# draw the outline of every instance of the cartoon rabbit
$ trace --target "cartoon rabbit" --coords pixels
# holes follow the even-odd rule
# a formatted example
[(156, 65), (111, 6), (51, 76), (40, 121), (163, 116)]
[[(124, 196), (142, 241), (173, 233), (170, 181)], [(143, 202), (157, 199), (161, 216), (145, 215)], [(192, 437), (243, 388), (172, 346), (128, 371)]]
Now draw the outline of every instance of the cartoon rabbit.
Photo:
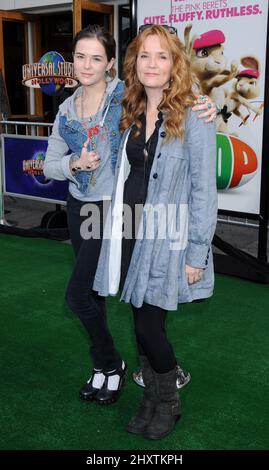
[[(240, 71), (236, 76), (236, 80), (233, 84), (232, 89), (229, 93), (227, 91), (226, 94), (225, 107), (228, 119), (232, 112), (242, 120), (239, 126), (246, 124), (252, 110), (255, 114), (253, 121), (262, 113), (263, 107), (263, 103), (258, 107), (252, 104), (250, 101), (258, 97), (260, 93), (259, 83), (260, 69), (259, 60), (255, 57), (241, 57), (241, 64), (246, 68)], [(219, 132), (227, 132), (227, 119), (223, 118), (218, 128)], [(248, 114), (245, 117), (241, 112), (239, 107), (243, 106), (248, 110)]]
[[(200, 89), (202, 93), (208, 95), (216, 104), (219, 109), (223, 110), (227, 96), (224, 89), (223, 85), (234, 78), (238, 72), (237, 62), (232, 60), (230, 68), (227, 66), (228, 60), (224, 53), (224, 47), (225, 37), (222, 31), (218, 30), (212, 30), (197, 36), (190, 37), (192, 26), (190, 23), (184, 29), (185, 48), (190, 60), (192, 69), (199, 81)], [(217, 118), (217, 129), (219, 120), (220, 123), (224, 120), (220, 117)]]

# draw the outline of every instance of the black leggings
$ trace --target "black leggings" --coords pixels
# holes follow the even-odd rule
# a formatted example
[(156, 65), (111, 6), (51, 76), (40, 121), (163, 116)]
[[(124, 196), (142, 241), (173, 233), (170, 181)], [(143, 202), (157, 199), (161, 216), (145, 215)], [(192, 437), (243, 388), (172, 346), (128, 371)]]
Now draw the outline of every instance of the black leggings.
[(158, 373), (166, 373), (173, 369), (176, 365), (176, 359), (172, 347), (167, 338), (165, 328), (165, 322), (167, 314), (167, 311), (161, 308), (144, 303), (141, 308), (137, 308), (132, 305), (132, 308), (134, 316), (135, 332), (138, 346), (138, 351), (140, 355), (146, 355), (153, 369)]
[[(121, 366), (121, 358), (114, 346), (113, 340), (107, 326), (105, 298), (100, 296), (91, 289), (96, 270), (102, 242), (103, 226), (103, 201), (93, 203), (100, 210), (100, 237), (87, 239), (82, 238), (80, 231), (81, 223), (93, 214), (91, 212), (86, 216), (81, 216), (80, 212), (84, 203), (74, 198), (69, 193), (67, 207), (68, 223), (72, 245), (74, 249), (76, 257), (75, 265), (66, 292), (66, 300), (70, 308), (79, 318), (87, 331), (90, 338), (91, 346), (91, 352), (95, 368), (102, 369), (107, 371), (112, 370)], [(98, 223), (97, 219), (92, 223)]]

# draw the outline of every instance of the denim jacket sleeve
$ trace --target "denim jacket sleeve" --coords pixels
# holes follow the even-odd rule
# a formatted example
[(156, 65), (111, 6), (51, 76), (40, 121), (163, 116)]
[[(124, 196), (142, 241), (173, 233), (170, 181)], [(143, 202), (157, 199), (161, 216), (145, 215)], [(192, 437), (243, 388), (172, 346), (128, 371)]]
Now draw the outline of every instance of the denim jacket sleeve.
[(67, 154), (69, 148), (65, 141), (59, 134), (59, 111), (54, 122), (53, 129), (48, 141), (48, 146), (45, 159), (43, 172), (44, 171), (45, 178), (59, 180), (64, 180), (68, 179), (77, 184), (77, 182), (70, 171), (69, 165), (70, 159), (73, 154)]
[(189, 214), (188, 242), (186, 254), (186, 264), (198, 268), (205, 268), (207, 267), (211, 244), (216, 225), (217, 215), (216, 165), (216, 129), (214, 123), (206, 123), (197, 117), (197, 113), (190, 111), (186, 125), (186, 140), (189, 156), (190, 187)]

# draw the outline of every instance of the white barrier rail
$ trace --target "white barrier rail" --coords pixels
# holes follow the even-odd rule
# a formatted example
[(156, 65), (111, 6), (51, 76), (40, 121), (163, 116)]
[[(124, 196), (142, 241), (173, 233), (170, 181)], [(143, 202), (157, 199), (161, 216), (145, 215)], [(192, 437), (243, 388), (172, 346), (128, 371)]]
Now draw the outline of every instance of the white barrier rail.
[[(50, 132), (53, 125), (52, 123), (35, 122), (17, 121), (10, 121), (8, 121), (4, 120), (0, 121), (0, 126), (4, 129), (0, 132), (5, 133), (10, 133), (9, 128), (12, 127), (15, 132), (11, 132), (12, 134), (17, 135), (39, 135), (37, 132), (38, 128), (44, 128), (47, 130), (47, 134), (45, 135), (49, 136), (51, 132)], [(18, 130), (18, 126), (21, 126), (25, 128), (25, 133), (21, 134), (19, 134)]]

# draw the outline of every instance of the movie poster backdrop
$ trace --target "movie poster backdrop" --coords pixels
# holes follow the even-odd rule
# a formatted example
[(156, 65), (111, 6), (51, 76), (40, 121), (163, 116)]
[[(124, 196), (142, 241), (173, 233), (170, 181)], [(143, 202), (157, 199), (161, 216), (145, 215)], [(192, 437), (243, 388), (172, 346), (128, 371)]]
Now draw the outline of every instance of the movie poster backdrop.
[(177, 28), (179, 37), (185, 44), (194, 71), (198, 76), (203, 94), (209, 95), (216, 103), (220, 113), (217, 118), (217, 162), (216, 169), (219, 205), (219, 209), (252, 214), (259, 214), (260, 204), (261, 172), (265, 78), (268, 1), (264, 0), (146, 0), (137, 0), (137, 25), (151, 23), (168, 24)]

